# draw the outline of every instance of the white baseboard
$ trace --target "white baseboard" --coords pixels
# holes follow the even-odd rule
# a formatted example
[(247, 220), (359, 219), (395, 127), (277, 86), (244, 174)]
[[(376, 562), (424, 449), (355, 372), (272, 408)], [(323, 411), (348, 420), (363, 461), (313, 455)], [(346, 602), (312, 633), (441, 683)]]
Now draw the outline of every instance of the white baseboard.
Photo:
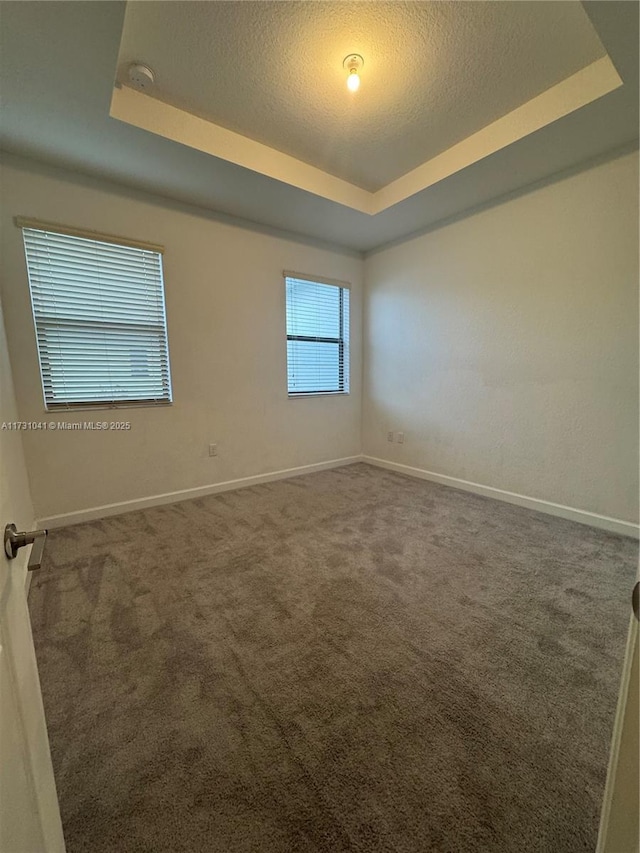
[(53, 528), (68, 526), (111, 516), (251, 486), (362, 462), (404, 474), (477, 494), (634, 538), (640, 538), (640, 526), (633, 523), (476, 483), (410, 466), (365, 455), (357, 455), (299, 467), (280, 470), (243, 478), (80, 510), (38, 519), (37, 527)]
[(362, 461), (362, 457), (358, 455), (293, 468), (275, 471), (253, 476), (136, 499), (40, 518), (37, 522), (37, 527), (54, 528), (63, 527), (161, 505), (169, 504), (227, 491), (345, 466)]
[(437, 473), (369, 456), (363, 454), (361, 461), (400, 473), (438, 483), (523, 507), (637, 539), (640, 538), (640, 526), (633, 523), (527, 496)]

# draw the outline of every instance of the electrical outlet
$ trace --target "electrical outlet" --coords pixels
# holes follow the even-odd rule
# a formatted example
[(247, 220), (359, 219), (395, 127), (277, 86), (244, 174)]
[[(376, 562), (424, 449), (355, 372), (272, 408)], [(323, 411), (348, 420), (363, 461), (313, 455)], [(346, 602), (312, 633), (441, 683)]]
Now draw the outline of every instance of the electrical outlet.
[(398, 432), (397, 435), (397, 442), (401, 444), (405, 443), (404, 442), (404, 432)]
[(213, 457), (217, 456), (217, 445), (216, 443), (212, 443), (210, 444), (209, 445), (209, 457)]
[(387, 436), (387, 441), (389, 442), (393, 442), (394, 440), (394, 435), (393, 431), (388, 431)]

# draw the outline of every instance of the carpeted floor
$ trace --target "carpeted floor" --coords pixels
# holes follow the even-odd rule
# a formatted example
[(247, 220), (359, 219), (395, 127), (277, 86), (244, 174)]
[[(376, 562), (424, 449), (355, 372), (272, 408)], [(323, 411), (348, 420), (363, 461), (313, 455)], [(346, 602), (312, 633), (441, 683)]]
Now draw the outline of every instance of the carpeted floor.
[(357, 852), (370, 853), (570, 853), (594, 850), (637, 554), (637, 542), (569, 522), (360, 464), (51, 532), (45, 567), (33, 581), (30, 604), (68, 853), (238, 853)]

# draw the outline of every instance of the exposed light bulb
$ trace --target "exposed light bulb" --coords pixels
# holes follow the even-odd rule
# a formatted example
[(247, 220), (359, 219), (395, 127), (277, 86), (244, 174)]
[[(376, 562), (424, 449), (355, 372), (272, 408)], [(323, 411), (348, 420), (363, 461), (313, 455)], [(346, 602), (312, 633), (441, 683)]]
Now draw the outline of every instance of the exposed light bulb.
[(349, 74), (347, 80), (347, 84), (348, 88), (351, 92), (355, 92), (358, 90), (360, 83), (360, 78), (358, 73), (356, 69), (352, 69)]
[(347, 86), (350, 92), (355, 92), (359, 89), (360, 83), (359, 71), (361, 70), (364, 64), (364, 60), (360, 54), (349, 54), (343, 61), (343, 68), (348, 71), (347, 80)]

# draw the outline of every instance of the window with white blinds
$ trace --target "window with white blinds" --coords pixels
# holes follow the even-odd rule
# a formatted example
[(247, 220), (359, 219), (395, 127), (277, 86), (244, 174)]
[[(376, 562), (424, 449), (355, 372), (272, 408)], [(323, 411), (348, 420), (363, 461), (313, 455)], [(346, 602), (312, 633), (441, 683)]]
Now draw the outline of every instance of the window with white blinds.
[(79, 407), (171, 403), (171, 386), (163, 286), (162, 256), (159, 252), (143, 248), (31, 227), (22, 227), (44, 396), (47, 409)]
[(285, 274), (286, 292), (287, 374), (289, 395), (349, 392), (349, 288), (292, 276)]

